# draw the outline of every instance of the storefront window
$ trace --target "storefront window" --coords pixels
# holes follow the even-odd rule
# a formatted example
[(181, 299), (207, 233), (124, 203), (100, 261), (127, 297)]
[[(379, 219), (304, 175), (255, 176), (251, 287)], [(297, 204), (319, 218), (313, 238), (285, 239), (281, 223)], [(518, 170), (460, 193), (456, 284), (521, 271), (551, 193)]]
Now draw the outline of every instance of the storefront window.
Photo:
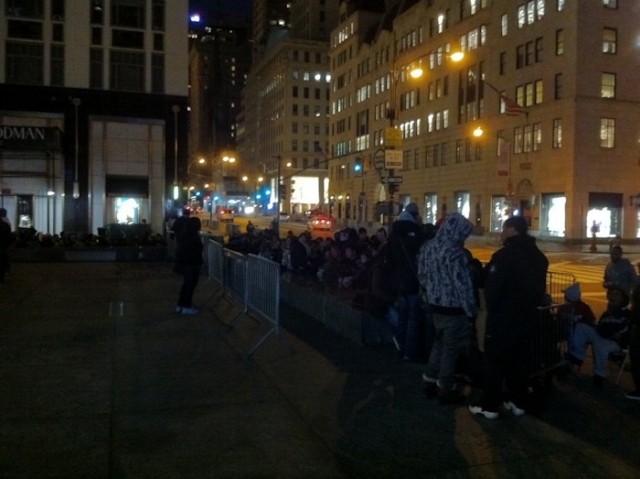
[(623, 198), (621, 194), (615, 193), (598, 192), (596, 193), (589, 193), (589, 205), (586, 220), (586, 229), (585, 233), (586, 237), (592, 237), (595, 232), (596, 237), (605, 238), (617, 236), (621, 236), (622, 232), (622, 212)]
[(541, 232), (546, 235), (551, 236), (562, 237), (565, 235), (566, 223), (566, 215), (565, 211), (566, 205), (566, 197), (561, 194), (548, 194), (546, 195), (542, 195), (542, 203)]
[(498, 233), (502, 231), (502, 227), (503, 223), (509, 216), (509, 209), (504, 196), (493, 196), (492, 199), (491, 222), (490, 226), (491, 232)]
[(469, 218), (470, 212), (470, 197), (469, 192), (464, 191), (460, 191), (455, 193), (456, 211), (464, 216), (464, 217)]
[(118, 224), (135, 224), (139, 222), (139, 213), (140, 205), (138, 199), (120, 197), (116, 199), (115, 206), (115, 213)]
[(435, 224), (437, 220), (437, 195), (433, 194), (426, 194), (424, 197), (424, 220), (423, 220), (425, 224)]

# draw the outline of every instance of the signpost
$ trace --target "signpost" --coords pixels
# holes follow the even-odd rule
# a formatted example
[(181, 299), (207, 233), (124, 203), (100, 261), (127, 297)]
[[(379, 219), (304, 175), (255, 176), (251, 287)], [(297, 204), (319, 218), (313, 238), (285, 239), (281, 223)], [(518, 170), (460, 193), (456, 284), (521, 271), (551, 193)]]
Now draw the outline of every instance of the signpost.
[(386, 169), (402, 168), (403, 164), (403, 150), (394, 150), (386, 149), (385, 152), (385, 162), (384, 164)]
[(403, 177), (397, 176), (390, 176), (392, 177), (388, 177), (382, 178), (383, 183), (390, 184), (399, 184), (403, 182)]

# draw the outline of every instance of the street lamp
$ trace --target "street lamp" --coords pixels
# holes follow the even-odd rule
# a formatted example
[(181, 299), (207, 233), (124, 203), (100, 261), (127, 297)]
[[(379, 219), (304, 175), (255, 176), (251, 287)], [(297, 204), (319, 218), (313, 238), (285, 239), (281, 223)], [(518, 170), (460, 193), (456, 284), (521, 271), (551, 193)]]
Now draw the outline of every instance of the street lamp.
[(73, 198), (78, 199), (80, 195), (79, 191), (78, 170), (79, 139), (78, 136), (79, 131), (78, 124), (78, 108), (82, 101), (78, 98), (71, 99), (75, 109), (75, 173), (73, 187)]
[(174, 166), (173, 189), (173, 196), (174, 200), (178, 200), (179, 196), (178, 181), (178, 112), (180, 111), (180, 107), (177, 105), (173, 105), (172, 109), (174, 116)]

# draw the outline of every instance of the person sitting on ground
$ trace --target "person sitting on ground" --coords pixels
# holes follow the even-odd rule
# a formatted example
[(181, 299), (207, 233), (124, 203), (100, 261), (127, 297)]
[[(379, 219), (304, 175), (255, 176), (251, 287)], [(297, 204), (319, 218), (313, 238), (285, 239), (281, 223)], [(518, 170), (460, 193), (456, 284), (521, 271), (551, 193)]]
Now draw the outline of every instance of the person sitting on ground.
[(593, 371), (593, 382), (595, 387), (602, 387), (604, 380), (608, 374), (608, 359), (611, 354), (620, 352), (627, 345), (630, 320), (630, 311), (628, 307), (629, 297), (624, 290), (617, 288), (609, 288), (607, 292), (608, 307), (595, 326), (582, 322), (576, 323), (570, 346), (570, 360), (574, 368), (578, 371), (586, 356), (586, 351), (588, 344), (592, 344), (594, 360)]
[(596, 324), (596, 318), (590, 306), (581, 300), (581, 294), (580, 283), (575, 283), (563, 291), (564, 294), (565, 304), (560, 306), (560, 313), (566, 317), (570, 317), (574, 323), (582, 322), (594, 328)]

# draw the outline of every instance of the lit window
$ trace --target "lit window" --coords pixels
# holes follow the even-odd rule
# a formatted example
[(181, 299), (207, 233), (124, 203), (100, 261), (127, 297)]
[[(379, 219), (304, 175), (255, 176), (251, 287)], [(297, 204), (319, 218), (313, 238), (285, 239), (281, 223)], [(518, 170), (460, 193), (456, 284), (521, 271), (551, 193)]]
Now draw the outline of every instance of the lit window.
[(603, 73), (601, 83), (601, 98), (615, 98), (616, 94), (616, 73)]
[(617, 30), (612, 28), (603, 28), (603, 53), (615, 54), (617, 49)]
[(604, 148), (613, 148), (615, 145), (615, 119), (609, 118), (601, 118), (600, 135), (600, 146)]

